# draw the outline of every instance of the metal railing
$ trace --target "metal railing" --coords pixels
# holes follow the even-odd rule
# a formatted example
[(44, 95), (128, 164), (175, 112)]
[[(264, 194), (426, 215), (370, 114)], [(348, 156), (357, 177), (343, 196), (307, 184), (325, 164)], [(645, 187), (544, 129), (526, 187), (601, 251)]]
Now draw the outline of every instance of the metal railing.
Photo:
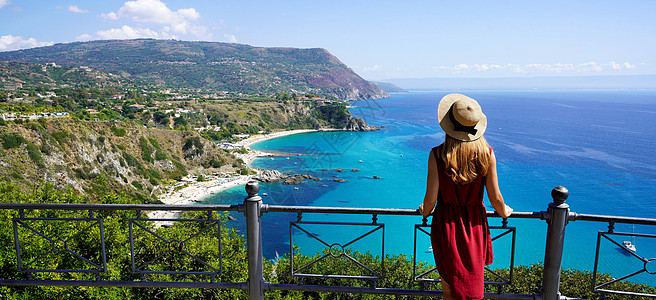
[[(156, 205), (0, 203), (0, 209), (18, 210), (18, 216), (12, 219), (18, 273), (27, 274), (27, 279), (0, 279), (0, 285), (17, 286), (61, 286), (187, 288), (240, 289), (248, 293), (250, 299), (263, 299), (266, 291), (276, 290), (402, 295), (419, 296), (443, 296), (442, 291), (425, 289), (426, 283), (440, 281), (426, 277), (435, 269), (417, 275), (417, 234), (429, 234), (427, 220), (415, 225), (415, 241), (413, 261), (413, 280), (419, 284), (420, 289), (405, 289), (378, 287), (374, 283), (384, 278), (385, 250), (385, 224), (378, 222), (379, 215), (410, 216), (420, 215), (416, 209), (386, 209), (266, 205), (258, 195), (259, 183), (252, 181), (245, 186), (248, 196), (241, 205)], [(610, 236), (633, 236), (654, 238), (654, 235), (614, 232), (615, 223), (656, 225), (656, 219), (606, 216), (572, 213), (565, 202), (569, 192), (563, 187), (555, 187), (552, 192), (553, 201), (544, 212), (514, 212), (511, 218), (541, 219), (548, 223), (543, 274), (542, 289), (538, 294), (512, 294), (503, 292), (503, 287), (512, 284), (513, 277), (516, 227), (508, 227), (508, 219), (502, 219), (502, 226), (489, 227), (502, 231), (492, 239), (510, 236), (511, 240), (509, 273), (507, 278), (488, 270), (500, 280), (485, 283), (498, 286), (497, 293), (485, 293), (485, 298), (510, 299), (567, 299), (560, 294), (559, 287), (565, 230), (569, 221), (609, 222), (608, 230), (598, 233), (592, 289), (596, 292), (652, 297), (656, 295), (624, 292), (607, 289), (612, 283), (643, 273), (656, 275), (656, 258), (641, 257), (613, 240)], [(263, 274), (262, 227), (261, 222), (263, 214), (275, 212), (297, 213), (297, 220), (290, 222), (290, 274), (294, 278), (346, 279), (367, 280), (373, 283), (371, 287), (358, 287), (303, 284), (276, 284), (265, 281)], [(139, 275), (141, 280), (135, 281), (102, 280), (101, 275), (108, 272), (103, 218), (94, 216), (98, 211), (134, 211), (137, 216), (129, 219), (129, 253), (131, 257), (131, 272)], [(216, 282), (222, 276), (221, 243), (221, 222), (213, 214), (228, 211), (242, 212), (246, 215), (248, 266), (248, 280), (244, 282)], [(610, 241), (644, 263), (643, 268), (620, 278), (604, 283), (597, 284), (597, 269), (600, 253), (600, 243), (605, 240)], [(302, 232), (328, 249), (322, 256), (302, 266), (294, 265), (293, 229)], [(345, 249), (364, 238), (375, 234), (381, 234), (380, 257), (380, 266), (368, 266), (351, 256)], [(367, 231), (345, 243), (336, 243), (328, 241), (307, 229), (310, 225), (329, 226), (356, 226)], [(309, 271), (313, 264), (332, 258), (342, 258), (359, 267), (366, 275), (358, 276), (339, 274), (314, 274)], [(142, 223), (155, 221), (192, 222), (205, 225), (188, 237), (168, 237)], [(305, 213), (372, 215), (371, 222), (312, 222), (302, 220)], [(204, 271), (152, 270), (158, 259), (167, 255), (177, 255), (196, 265)], [(193, 240), (199, 236), (218, 237), (216, 244), (220, 260), (214, 263), (204, 260), (202, 255), (194, 252)], [(207, 211), (207, 218), (179, 219), (151, 219), (142, 217), (142, 211)], [(40, 222), (63, 222), (80, 229), (72, 236), (67, 238), (57, 237), (33, 225)], [(46, 280), (34, 279), (31, 275), (47, 272), (95, 274), (95, 280)], [(54, 253), (65, 253), (75, 262), (67, 266), (78, 266), (61, 269), (38, 268), (40, 261)], [(211, 277), (208, 282), (164, 281), (154, 281), (147, 279), (151, 274), (202, 275)], [(33, 210), (89, 211), (87, 217), (28, 217), (26, 211)], [(49, 248), (39, 250), (44, 253), (27, 255), (25, 251), (25, 238), (21, 238), (26, 232), (51, 243)], [(74, 246), (75, 239), (82, 237), (98, 240), (98, 252), (87, 257), (77, 252)], [(145, 236), (153, 239), (162, 245), (146, 255), (136, 250), (134, 245)], [(487, 212), (488, 217), (500, 217), (493, 212)]]

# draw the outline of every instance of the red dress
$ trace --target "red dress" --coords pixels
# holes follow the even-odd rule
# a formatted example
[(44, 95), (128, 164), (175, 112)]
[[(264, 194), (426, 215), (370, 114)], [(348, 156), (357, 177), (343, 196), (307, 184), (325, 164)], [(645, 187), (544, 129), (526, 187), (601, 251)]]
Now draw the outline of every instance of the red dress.
[(485, 207), (483, 203), (484, 188), (486, 176), (479, 176), (472, 182), (466, 185), (454, 183), (444, 172), (445, 164), (439, 157), (438, 147), (431, 149), (438, 165), (439, 183), (438, 199), (433, 215), (431, 230), (431, 240), (436, 267), (442, 279), (452, 287), (453, 294), (456, 299), (481, 299), (484, 295), (484, 266), (493, 263), (492, 247)]

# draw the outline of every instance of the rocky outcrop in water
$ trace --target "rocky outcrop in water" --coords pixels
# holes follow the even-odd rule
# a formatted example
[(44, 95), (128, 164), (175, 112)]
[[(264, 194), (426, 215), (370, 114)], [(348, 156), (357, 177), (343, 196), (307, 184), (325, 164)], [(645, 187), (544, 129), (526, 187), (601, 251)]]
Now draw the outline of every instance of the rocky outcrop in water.
[(305, 174), (290, 175), (290, 174), (280, 172), (276, 170), (265, 170), (258, 174), (254, 176), (253, 175), (253, 179), (263, 182), (278, 182), (283, 181), (283, 184), (290, 185), (297, 184), (301, 183), (303, 179), (309, 179), (318, 181), (322, 179), (318, 178)]
[(278, 182), (285, 179), (289, 177), (289, 175), (287, 174), (282, 173), (276, 170), (265, 170), (260, 173), (254, 176), (253, 177), (254, 180), (257, 180), (261, 182)]
[(362, 118), (356, 117), (354, 117), (349, 119), (345, 127), (346, 130), (353, 131), (375, 131), (380, 129), (376, 126), (371, 126), (366, 123)]

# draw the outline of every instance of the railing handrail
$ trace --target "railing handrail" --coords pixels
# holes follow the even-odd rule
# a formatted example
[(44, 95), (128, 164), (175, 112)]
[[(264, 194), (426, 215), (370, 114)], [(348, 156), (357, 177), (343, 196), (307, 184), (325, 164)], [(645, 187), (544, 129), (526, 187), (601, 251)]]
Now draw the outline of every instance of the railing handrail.
[(569, 221), (577, 221), (579, 220), (584, 221), (605, 222), (624, 223), (644, 225), (656, 225), (656, 218), (629, 217), (623, 216), (600, 215), (592, 214), (583, 214), (572, 212), (570, 212), (569, 217)]
[[(73, 203), (0, 203), (0, 209), (45, 209), (68, 210), (117, 210), (170, 211), (239, 211), (243, 210), (242, 205), (216, 204), (197, 204), (193, 205), (183, 204), (111, 204), (89, 203), (85, 204)], [(389, 208), (347, 207), (290, 206), (280, 205), (270, 205), (264, 204), (262, 208), (263, 212), (318, 213), (368, 214), (391, 215), (421, 215), (417, 209)], [(656, 218), (649, 218), (605, 215), (589, 214), (570, 212), (568, 220), (573, 221), (583, 221), (606, 222), (625, 223), (645, 225), (656, 225)], [(548, 213), (545, 211), (531, 212), (519, 211), (514, 211), (510, 218), (548, 219)], [(487, 211), (487, 217), (500, 217), (495, 211)]]
[(0, 203), (0, 209), (43, 209), (66, 210), (108, 210), (117, 211), (121, 210), (148, 211), (239, 211), (242, 205), (229, 205), (225, 204), (213, 205), (180, 205), (158, 204), (101, 204), (95, 203), (91, 204), (65, 203)]
[[(104, 210), (163, 211), (243, 211), (242, 204), (237, 205), (219, 204), (212, 205), (202, 204), (191, 205), (151, 204), (108, 204), (90, 203), (86, 204), (72, 203), (0, 203), (0, 209), (44, 209), (67, 210)], [(347, 207), (290, 206), (278, 205), (270, 205), (264, 204), (262, 207), (263, 212), (318, 213), (366, 214), (393, 215), (421, 215), (417, 209), (389, 208)], [(529, 218), (544, 219), (547, 212), (519, 212), (515, 211), (509, 218)], [(500, 217), (497, 213), (493, 211), (487, 211), (487, 217)], [(652, 220), (656, 223), (656, 218)]]

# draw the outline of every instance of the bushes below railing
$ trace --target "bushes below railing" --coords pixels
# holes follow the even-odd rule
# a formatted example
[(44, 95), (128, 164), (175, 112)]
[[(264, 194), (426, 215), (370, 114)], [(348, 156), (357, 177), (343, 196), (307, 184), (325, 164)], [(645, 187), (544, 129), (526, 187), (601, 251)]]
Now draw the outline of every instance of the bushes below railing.
[[(413, 281), (411, 258), (404, 255), (388, 255), (385, 261), (384, 279), (376, 283), (377, 287), (404, 289), (420, 289), (420, 283)], [(534, 264), (529, 266), (516, 266), (514, 270), (513, 283), (509, 286), (504, 287), (503, 292), (514, 294), (540, 294), (543, 269), (543, 264)], [(592, 273), (588, 271), (582, 271), (569, 269), (562, 271), (560, 289), (561, 293), (573, 298), (590, 299), (601, 299), (600, 295), (591, 291)], [(292, 298), (305, 299), (311, 298), (318, 299), (394, 299), (394, 296), (380, 295), (328, 293), (287, 291), (277, 294), (283, 297), (291, 296)], [(362, 275), (357, 268), (352, 268), (346, 260), (329, 260), (316, 265), (312, 273), (317, 274), (331, 274), (342, 273), (346, 270), (351, 270), (348, 275)], [(276, 275), (271, 278), (271, 283), (298, 284), (300, 279), (291, 277), (289, 257), (285, 256), (278, 259), (274, 266)], [(371, 281), (343, 279), (303, 278), (303, 284), (313, 285), (372, 287)], [(656, 293), (656, 288), (646, 285), (622, 281), (615, 284), (612, 289), (634, 292), (652, 294)], [(358, 258), (359, 262), (377, 262), (380, 258), (367, 253), (359, 253), (355, 251), (347, 251), (348, 254)], [(301, 264), (305, 264), (322, 257), (324, 253), (311, 256), (298, 254), (294, 259)], [(643, 299), (644, 298), (610, 294), (602, 299)], [(419, 263), (418, 274), (430, 270), (433, 266), (423, 263)], [(509, 277), (509, 269), (493, 269), (493, 271), (505, 277)], [(433, 284), (427, 283), (425, 289), (436, 289), (441, 290), (441, 285), (437, 283)], [(497, 287), (489, 285), (485, 287), (485, 292), (492, 293), (498, 292)], [(492, 281), (498, 279), (486, 272), (486, 281)], [(610, 281), (611, 276), (607, 274), (601, 274), (601, 280)], [(271, 292), (266, 293), (268, 299)], [(433, 278), (440, 278), (435, 274)]]
[[(195, 288), (119, 288), (44, 286), (0, 286), (0, 295), (3, 299), (107, 299), (247, 299), (248, 295), (239, 289)], [(107, 253), (107, 273), (101, 273), (98, 279), (109, 281), (142, 281), (141, 275), (132, 273), (128, 229), (129, 220), (136, 217), (135, 211), (121, 211), (102, 210), (93, 212), (96, 218), (103, 218)], [(246, 241), (234, 229), (221, 229), (221, 243), (222, 273), (213, 280), (217, 282), (243, 283), (248, 279)], [(27, 193), (13, 184), (0, 183), (0, 203), (85, 203), (87, 199), (69, 190), (58, 190), (46, 184)], [(0, 279), (28, 279), (28, 275), (17, 271), (12, 219), (20, 214), (17, 210), (0, 209)], [(375, 282), (375, 287), (398, 289), (419, 289), (421, 285), (413, 280), (413, 264), (411, 258), (404, 255), (387, 255), (382, 272), (384, 278)], [(512, 285), (504, 287), (504, 293), (525, 294), (536, 294), (540, 291), (543, 272), (542, 264), (515, 267)], [(591, 292), (592, 273), (588, 271), (564, 270), (561, 276), (560, 292), (568, 297), (599, 299), (599, 295)], [(267, 299), (339, 298), (344, 299), (388, 299), (396, 296), (342, 293), (338, 294), (307, 291), (288, 291), (268, 290), (265, 295)], [(289, 255), (273, 260), (264, 260), (264, 279), (273, 284), (299, 284), (299, 278), (291, 276)], [(360, 268), (352, 268), (351, 261), (334, 258), (316, 264), (310, 272), (314, 274), (330, 274), (351, 272), (347, 275), (363, 275)], [(165, 237), (185, 236), (196, 233), (203, 228), (196, 222), (176, 222), (172, 228), (152, 228), (153, 232)], [(373, 280), (303, 278), (303, 285), (323, 285), (361, 287), (369, 288), (373, 286)], [(24, 215), (29, 218), (46, 217), (89, 218), (89, 211), (39, 210), (25, 210)], [(211, 282), (210, 275), (148, 274), (147, 281)], [(96, 280), (95, 274), (65, 273), (33, 273), (33, 280)], [(655, 287), (619, 281), (609, 288), (620, 290), (651, 294), (656, 294)], [(209, 246), (211, 241), (208, 236), (200, 236), (196, 244), (202, 244), (208, 262), (217, 261), (219, 256), (218, 249)], [(347, 249), (345, 253), (357, 258), (358, 262), (380, 266), (380, 257)], [(109, 191), (100, 201), (115, 203), (136, 203), (134, 199), (127, 195)], [(47, 228), (61, 237), (67, 237), (84, 226), (70, 223), (66, 226)], [(181, 261), (166, 259), (157, 263), (155, 269), (184, 267), (193, 269), (194, 265), (180, 265)], [(294, 262), (300, 266), (320, 258), (324, 253), (313, 255), (295, 254)], [(37, 236), (27, 238), (33, 247), (46, 249), (53, 246), (48, 241)], [(86, 249), (85, 257), (94, 257), (97, 245), (82, 245), (86, 240), (76, 241), (76, 249)], [(46, 268), (60, 269), (63, 262), (56, 259), (46, 259), (43, 263)], [(203, 219), (208, 217), (208, 212), (191, 212), (183, 214), (182, 218)], [(137, 243), (145, 245), (142, 252), (134, 251), (138, 255), (145, 254), (149, 246), (142, 236), (135, 238)], [(418, 272), (428, 271), (432, 266), (424, 263), (418, 263)], [(624, 295), (607, 295), (605, 299), (632, 299)], [(425, 289), (442, 289), (438, 284), (426, 283)], [(497, 293), (497, 287), (488, 285), (485, 292)], [(224, 215), (214, 212), (214, 218), (225, 221)], [(600, 280), (610, 282), (610, 275), (604, 274)], [(494, 270), (506, 277), (509, 270)]]

